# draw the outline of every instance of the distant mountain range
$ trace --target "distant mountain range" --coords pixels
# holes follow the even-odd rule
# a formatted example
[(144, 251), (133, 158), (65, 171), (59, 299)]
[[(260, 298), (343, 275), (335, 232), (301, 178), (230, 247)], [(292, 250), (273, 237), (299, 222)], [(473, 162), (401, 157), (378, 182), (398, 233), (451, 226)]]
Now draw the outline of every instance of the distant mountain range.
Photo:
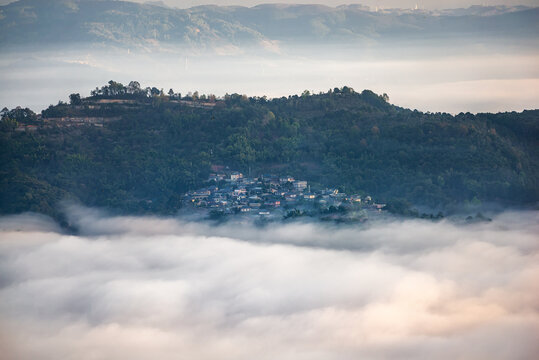
[(31, 45), (72, 44), (86, 44), (140, 48), (182, 44), (189, 48), (211, 49), (226, 46), (258, 46), (273, 49), (275, 44), (351, 42), (355, 43), (411, 40), (468, 39), (497, 39), (501, 38), (535, 40), (539, 34), (539, 7), (474, 6), (466, 9), (435, 11), (395, 9), (391, 10), (373, 11), (359, 5), (332, 7), (317, 5), (285, 5), (271, 4), (252, 7), (241, 7), (201, 6), (188, 9), (175, 9), (157, 5), (107, 0), (98, 1), (90, 0), (21, 0), (0, 7), (0, 47)]

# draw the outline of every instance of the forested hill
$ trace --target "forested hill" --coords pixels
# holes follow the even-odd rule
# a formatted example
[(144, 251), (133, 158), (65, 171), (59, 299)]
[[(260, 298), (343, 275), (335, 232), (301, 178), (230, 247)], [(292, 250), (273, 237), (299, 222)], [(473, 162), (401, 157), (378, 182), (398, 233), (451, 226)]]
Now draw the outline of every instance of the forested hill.
[(449, 209), (470, 203), (495, 202), (512, 206), (535, 204), (539, 199), (539, 110), (493, 114), (431, 114), (400, 108), (389, 104), (387, 98), (366, 90), (360, 93), (346, 87), (319, 94), (308, 93), (275, 99), (256, 98), (233, 94), (222, 99), (196, 94), (183, 96), (172, 91), (167, 95), (155, 88), (141, 89), (136, 81), (127, 86), (111, 81), (107, 86), (93, 91), (91, 98), (82, 99), (73, 93), (70, 104), (60, 103), (45, 110), (38, 116), (28, 109), (20, 108), (2, 112), (1, 133), (1, 172), (0, 201), (2, 213), (34, 211), (57, 216), (59, 200), (72, 198), (90, 206), (106, 207), (129, 213), (174, 213), (180, 207), (180, 197), (186, 190), (199, 188), (210, 172), (211, 165), (224, 165), (247, 173), (288, 175), (307, 180), (317, 187), (334, 186), (344, 191), (370, 195), (381, 201), (400, 199), (438, 209)]

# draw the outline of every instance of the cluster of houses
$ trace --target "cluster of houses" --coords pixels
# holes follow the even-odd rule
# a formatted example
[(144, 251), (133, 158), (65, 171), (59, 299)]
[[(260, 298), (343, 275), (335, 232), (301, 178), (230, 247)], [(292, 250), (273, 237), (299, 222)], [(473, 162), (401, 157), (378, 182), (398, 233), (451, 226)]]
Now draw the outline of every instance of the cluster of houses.
[(315, 209), (319, 211), (325, 211), (338, 208), (343, 209), (362, 208), (380, 212), (384, 205), (374, 203), (370, 196), (362, 197), (358, 195), (348, 195), (333, 188), (328, 188), (321, 190), (312, 190), (308, 182), (296, 179), (290, 176), (279, 176), (272, 174), (266, 174), (259, 177), (246, 177), (241, 172), (225, 169), (212, 173), (207, 181), (208, 186), (197, 190), (188, 192), (184, 195), (183, 200), (185, 205), (202, 208), (222, 214), (245, 214), (263, 217), (281, 216), (291, 210), (299, 210), (310, 211)]

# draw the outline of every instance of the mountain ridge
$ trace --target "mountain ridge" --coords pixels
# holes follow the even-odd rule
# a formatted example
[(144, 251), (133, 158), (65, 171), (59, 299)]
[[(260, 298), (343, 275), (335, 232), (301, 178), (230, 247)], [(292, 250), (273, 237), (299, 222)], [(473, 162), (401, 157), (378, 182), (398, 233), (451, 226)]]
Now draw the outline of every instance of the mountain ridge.
[(211, 48), (218, 45), (257, 46), (263, 41), (280, 41), (284, 43), (309, 42), (319, 41), (328, 42), (342, 41), (361, 44), (366, 41), (396, 41), (426, 35), (438, 39), (463, 37), (485, 40), (502, 37), (534, 40), (539, 33), (539, 8), (521, 7), (473, 7), (465, 9), (434, 11), (392, 9), (375, 12), (356, 5), (344, 5), (340, 6), (267, 4), (250, 7), (205, 5), (184, 9), (168, 8), (152, 4), (142, 4), (124, 1), (57, 0), (45, 2), (34, 0), (20, 0), (0, 8), (0, 46), (51, 44), (61, 42), (67, 44), (78, 42), (132, 47), (154, 43), (186, 45), (197, 48)]

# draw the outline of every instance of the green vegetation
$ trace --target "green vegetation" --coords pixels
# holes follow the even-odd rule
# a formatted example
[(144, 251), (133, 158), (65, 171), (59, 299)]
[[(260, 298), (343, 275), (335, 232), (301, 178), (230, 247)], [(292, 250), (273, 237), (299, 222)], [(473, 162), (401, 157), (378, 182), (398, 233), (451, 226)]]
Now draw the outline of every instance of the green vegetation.
[(171, 92), (169, 96), (160, 91), (129, 90), (121, 84), (110, 82), (118, 91), (106, 94), (98, 89), (91, 98), (81, 99), (77, 94), (71, 95), (71, 104), (61, 103), (46, 109), (40, 117), (26, 109), (5, 110), (0, 128), (1, 189), (0, 193), (1, 213), (11, 213), (33, 210), (58, 217), (58, 202), (63, 199), (75, 199), (86, 205), (105, 207), (128, 213), (174, 213), (180, 206), (180, 195), (190, 189), (199, 188), (208, 175), (212, 164), (227, 165), (248, 174), (275, 173), (305, 179), (314, 185), (336, 187), (345, 192), (371, 195), (381, 202), (387, 202), (391, 212), (407, 213), (411, 204), (446, 210), (466, 204), (497, 202), (507, 205), (535, 204), (539, 199), (538, 111), (491, 114), (431, 114), (399, 108), (388, 103), (384, 97), (367, 90), (359, 93), (347, 87), (315, 95), (309, 93), (271, 100), (234, 94), (217, 101), (211, 96), (183, 96)]

